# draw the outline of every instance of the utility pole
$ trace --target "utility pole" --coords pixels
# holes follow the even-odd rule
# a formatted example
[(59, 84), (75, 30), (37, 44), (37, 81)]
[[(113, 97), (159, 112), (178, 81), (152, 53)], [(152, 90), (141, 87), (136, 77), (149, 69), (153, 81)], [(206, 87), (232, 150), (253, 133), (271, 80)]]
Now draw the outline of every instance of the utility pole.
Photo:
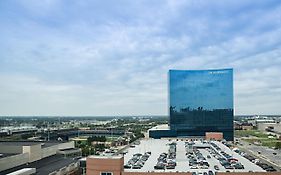
[(50, 139), (50, 135), (49, 122), (48, 122), (47, 126), (47, 130), (48, 134), (47, 141), (51, 140)]
[(61, 124), (60, 116), (59, 117), (59, 121), (58, 130), (60, 130), (60, 125), (61, 127), (60, 122)]

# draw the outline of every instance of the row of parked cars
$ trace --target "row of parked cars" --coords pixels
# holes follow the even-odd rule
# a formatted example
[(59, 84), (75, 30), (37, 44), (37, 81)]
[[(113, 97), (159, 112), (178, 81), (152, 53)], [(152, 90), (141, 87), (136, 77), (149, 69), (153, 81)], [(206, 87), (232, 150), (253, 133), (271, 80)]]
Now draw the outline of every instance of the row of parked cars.
[[(267, 171), (272, 172), (277, 170), (272, 166), (265, 163), (261, 162), (257, 159), (252, 156), (245, 153), (246, 152), (241, 151), (238, 149), (234, 149), (233, 151), (239, 154), (249, 160), (262, 168)], [(227, 145), (225, 142), (224, 144), (228, 147), (230, 147), (230, 145)], [(239, 143), (239, 140), (236, 140), (237, 143)]]
[[(185, 143), (185, 147), (187, 152), (186, 153), (187, 158), (189, 162), (189, 165), (191, 169), (208, 169), (210, 165), (206, 159), (199, 150), (195, 149), (192, 148), (192, 145), (194, 145), (194, 143), (193, 141), (189, 141)], [(214, 175), (214, 172), (210, 170), (206, 171), (208, 172), (192, 172), (192, 175)], [(211, 158), (212, 157), (208, 157), (209, 155), (207, 157), (207, 158)], [(192, 151), (190, 150), (192, 149)]]
[(124, 166), (125, 169), (141, 169), (144, 165), (146, 161), (147, 161), (151, 154), (151, 152), (145, 152), (144, 154), (138, 153), (133, 155), (133, 156)]
[(252, 156), (240, 151), (237, 151), (238, 153), (252, 162), (259, 166), (263, 169), (270, 172), (276, 171), (276, 169), (272, 166), (265, 163), (263, 163), (258, 160)]
[(224, 169), (244, 169), (244, 166), (239, 162), (238, 161), (238, 160), (232, 157), (232, 156), (225, 152), (221, 150), (221, 148), (217, 146), (214, 142), (209, 143), (217, 150), (209, 149), (209, 151), (218, 161), (219, 159), (220, 164), (226, 168)]
[(187, 153), (187, 157), (189, 161), (189, 165), (191, 169), (199, 169), (197, 168), (204, 169), (208, 169), (210, 165), (209, 164), (207, 160), (206, 162), (206, 159), (199, 150), (194, 150), (193, 152), (189, 152)]
[(168, 153), (161, 153), (158, 158), (157, 161), (156, 166), (155, 164), (154, 169), (175, 169), (176, 165), (176, 143), (174, 142), (172, 143), (170, 143), (169, 146)]
[[(187, 141), (189, 142), (185, 142), (186, 155), (189, 162), (189, 165), (191, 169), (208, 169), (210, 166), (207, 160), (206, 159), (199, 150), (195, 149), (193, 149), (192, 145), (196, 144), (192, 141)], [(192, 175), (214, 175), (214, 172), (210, 170), (206, 171), (208, 172), (192, 172)], [(207, 158), (211, 158), (212, 157), (208, 157), (209, 155), (207, 157)]]
[[(234, 151), (247, 159), (259, 166), (263, 169), (269, 172), (272, 172), (277, 171), (274, 167), (265, 163), (261, 162), (257, 159), (252, 156), (245, 153), (245, 152), (238, 150), (240, 149), (235, 149)], [(236, 144), (238, 144), (242, 146), (244, 145), (240, 142), (239, 143), (239, 139), (236, 139)], [(275, 155), (278, 153), (274, 152), (272, 153)], [(258, 154), (261, 154), (261, 152), (258, 152)], [(248, 144), (251, 145), (251, 143)]]

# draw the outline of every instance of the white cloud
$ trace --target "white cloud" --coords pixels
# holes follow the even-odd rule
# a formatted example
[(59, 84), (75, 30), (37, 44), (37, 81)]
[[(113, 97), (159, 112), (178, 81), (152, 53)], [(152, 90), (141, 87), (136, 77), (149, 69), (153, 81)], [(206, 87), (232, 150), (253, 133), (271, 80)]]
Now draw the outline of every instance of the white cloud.
[[(1, 90), (0, 103), (3, 107), (0, 114), (19, 115), (23, 114), (54, 115), (94, 115), (167, 114), (167, 73), (169, 69), (200, 69), (233, 67), (235, 71), (235, 98), (236, 114), (261, 113), (275, 114), (281, 112), (276, 106), (281, 103), (276, 99), (280, 97), (281, 38), (280, 5), (271, 5), (264, 2), (232, 2), (231, 6), (221, 1), (213, 3), (202, 1), (170, 1), (158, 3), (138, 2), (108, 6), (107, 2), (99, 4), (94, 2), (75, 2), (69, 4), (63, 1), (46, 1), (42, 2), (22, 1), (19, 6), (14, 6), (18, 13), (11, 22), (1, 18), (5, 27), (0, 29), (2, 41), (0, 41), (0, 81), (5, 83), (0, 86)], [(0, 8), (1, 13), (5, 18), (11, 14)], [(264, 101), (267, 104), (261, 107)]]

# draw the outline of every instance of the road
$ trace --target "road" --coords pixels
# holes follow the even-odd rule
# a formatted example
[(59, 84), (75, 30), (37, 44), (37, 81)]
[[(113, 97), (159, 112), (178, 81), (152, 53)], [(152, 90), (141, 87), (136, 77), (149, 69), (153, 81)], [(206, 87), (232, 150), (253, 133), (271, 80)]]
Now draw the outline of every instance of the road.
[[(247, 151), (254, 155), (254, 156), (271, 164), (275, 167), (278, 167), (280, 172), (281, 168), (281, 150), (275, 150), (267, 147), (254, 145), (255, 144), (249, 144), (248, 142), (240, 140), (242, 141), (239, 142), (243, 144), (243, 146), (238, 146), (241, 148), (247, 152)], [(272, 154), (275, 153), (276, 153), (276, 155)]]

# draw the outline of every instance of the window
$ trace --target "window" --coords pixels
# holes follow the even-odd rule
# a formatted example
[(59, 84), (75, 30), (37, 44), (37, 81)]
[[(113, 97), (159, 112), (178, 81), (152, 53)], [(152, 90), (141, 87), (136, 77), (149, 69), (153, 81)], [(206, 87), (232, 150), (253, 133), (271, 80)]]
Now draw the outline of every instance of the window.
[(216, 132), (224, 132), (224, 137), (228, 140), (233, 140), (233, 69), (223, 69), (219, 70), (169, 70), (169, 87), (170, 117), (169, 124), (172, 130), (176, 131), (178, 135), (185, 136), (191, 135), (195, 136), (205, 135), (205, 132), (211, 131)]
[(113, 173), (111, 172), (101, 172), (100, 175), (113, 175)]

